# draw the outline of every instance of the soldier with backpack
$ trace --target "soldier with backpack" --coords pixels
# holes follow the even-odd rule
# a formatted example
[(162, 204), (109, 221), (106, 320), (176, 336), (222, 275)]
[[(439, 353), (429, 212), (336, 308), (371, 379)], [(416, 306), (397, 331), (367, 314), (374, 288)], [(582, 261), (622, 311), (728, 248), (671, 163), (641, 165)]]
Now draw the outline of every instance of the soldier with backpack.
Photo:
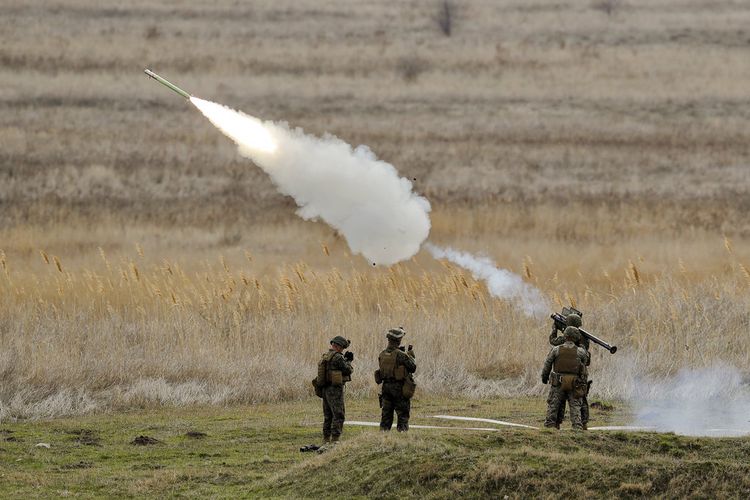
[[(583, 428), (587, 430), (590, 414), (587, 395), (593, 381), (587, 380), (586, 394), (582, 398), (581, 417)], [(569, 308), (564, 308), (563, 312), (569, 312), (565, 316), (567, 326), (572, 326), (580, 329), (582, 325), (582, 318), (579, 311), (572, 312)], [(557, 336), (558, 325), (554, 323), (553, 329), (549, 337), (549, 343), (553, 346), (563, 345), (565, 341), (564, 336)], [(590, 349), (590, 343), (587, 337), (579, 335), (574, 341), (578, 347), (583, 347), (588, 353)], [(560, 406), (560, 412), (557, 419), (557, 428), (564, 421), (565, 405)]]
[(412, 375), (416, 370), (415, 354), (410, 344), (406, 351), (400, 344), (405, 334), (404, 328), (398, 328), (390, 329), (386, 335), (388, 342), (387, 348), (380, 353), (378, 360), (379, 368), (375, 373), (375, 380), (377, 384), (382, 384), (382, 390), (380, 396), (381, 414), (380, 431), (390, 431), (393, 423), (393, 416), (394, 410), (398, 418), (397, 423), (397, 431), (402, 432), (408, 431), (408, 426), (410, 414), (410, 401), (416, 387)]
[(323, 436), (324, 442), (338, 442), (343, 429), (345, 417), (344, 390), (345, 383), (351, 381), (351, 374), (353, 370), (351, 363), (355, 357), (351, 351), (343, 352), (350, 345), (350, 341), (341, 336), (337, 336), (330, 340), (330, 348), (322, 357), (318, 363), (318, 373), (313, 382), (316, 395), (322, 398), (324, 418), (323, 429)]
[(564, 329), (564, 344), (553, 347), (546, 359), (541, 375), (542, 383), (551, 385), (547, 401), (548, 405), (545, 427), (559, 427), (558, 417), (560, 410), (567, 402), (570, 410), (571, 421), (574, 429), (584, 430), (581, 411), (587, 388), (587, 366), (589, 362), (589, 353), (582, 347), (578, 347), (575, 342), (581, 336), (577, 327), (569, 326)]

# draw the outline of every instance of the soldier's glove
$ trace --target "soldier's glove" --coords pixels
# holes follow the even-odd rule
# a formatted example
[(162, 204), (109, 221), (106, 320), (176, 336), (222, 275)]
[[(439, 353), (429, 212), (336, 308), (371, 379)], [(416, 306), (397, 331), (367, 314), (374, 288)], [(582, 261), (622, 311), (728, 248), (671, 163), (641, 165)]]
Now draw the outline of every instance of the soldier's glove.
[(354, 356), (353, 352), (349, 351), (348, 351), (344, 354), (344, 358), (349, 362), (353, 361), (354, 357)]
[(549, 375), (546, 376), (544, 375), (543, 374), (541, 379), (543, 384), (548, 384), (549, 380)]
[(407, 350), (410, 351), (414, 350), (413, 349), (413, 345), (408, 345), (408, 346)]

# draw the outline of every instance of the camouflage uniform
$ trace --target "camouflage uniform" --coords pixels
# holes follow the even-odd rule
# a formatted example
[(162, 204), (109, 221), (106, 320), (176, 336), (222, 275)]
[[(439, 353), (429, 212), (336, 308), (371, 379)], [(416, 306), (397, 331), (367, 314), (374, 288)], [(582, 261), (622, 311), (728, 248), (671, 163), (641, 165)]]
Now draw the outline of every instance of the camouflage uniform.
[[(589, 405), (587, 397), (591, 381), (587, 381), (586, 393), (582, 398), (581, 414), (581, 418), (584, 429), (586, 428), (589, 421)], [(554, 325), (549, 337), (549, 343), (553, 346), (558, 346), (564, 344), (565, 340), (564, 336), (558, 336), (556, 327)], [(576, 345), (585, 349), (588, 354), (591, 343), (588, 338), (584, 337), (579, 333), (578, 337), (574, 341)], [(580, 327), (582, 323), (581, 317), (576, 314), (566, 315), (566, 322), (569, 326)], [(557, 419), (557, 428), (561, 425), (564, 420), (565, 412), (565, 404), (559, 406), (559, 413)], [(588, 360), (587, 367), (590, 363), (590, 353)]]
[[(394, 410), (397, 416), (397, 431), (402, 432), (408, 431), (410, 414), (410, 398), (403, 396), (404, 380), (397, 380), (389, 376), (383, 376), (382, 381), (382, 389), (380, 400), (382, 409), (380, 427), (381, 431), (390, 431), (392, 427)], [(380, 372), (384, 373), (381, 359), (395, 352), (395, 367), (403, 366), (407, 374), (413, 374), (416, 370), (415, 353), (410, 349), (406, 353), (398, 346), (404, 334), (402, 329), (393, 329), (388, 332), (388, 346), (379, 356)]]
[[(566, 400), (570, 408), (571, 420), (574, 429), (584, 429), (581, 416), (582, 398), (585, 391), (586, 379), (586, 367), (589, 357), (588, 353), (584, 348), (575, 346), (574, 339), (578, 333), (576, 327), (568, 327), (565, 331), (565, 341), (562, 345), (553, 347), (546, 359), (542, 373), (542, 380), (545, 384), (551, 379), (551, 386), (547, 401), (548, 406), (544, 427), (559, 427), (558, 416), (560, 412), (560, 407), (564, 407)], [(562, 358), (574, 348), (575, 367), (570, 366), (559, 372), (552, 372), (553, 366), (559, 370)], [(576, 375), (573, 388), (566, 391), (560, 382), (563, 375)]]
[[(340, 386), (328, 385), (322, 388), (323, 393), (322, 402), (324, 415), (323, 432), (324, 441), (332, 440), (337, 442), (342, 433), (345, 416), (344, 389), (344, 383)], [(343, 354), (331, 348), (326, 355), (331, 357), (328, 363), (328, 371), (337, 370), (341, 371), (345, 382), (349, 379), (353, 369), (351, 363), (345, 358)]]

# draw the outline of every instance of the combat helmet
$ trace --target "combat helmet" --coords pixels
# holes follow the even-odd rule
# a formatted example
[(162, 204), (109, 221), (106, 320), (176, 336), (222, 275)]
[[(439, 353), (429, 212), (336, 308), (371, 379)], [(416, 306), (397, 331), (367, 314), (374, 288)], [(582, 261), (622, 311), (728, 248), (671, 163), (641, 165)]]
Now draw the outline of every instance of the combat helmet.
[(350, 343), (350, 341), (339, 335), (331, 339), (330, 343), (339, 345), (340, 347), (344, 348), (344, 349), (349, 347)]
[(580, 334), (578, 328), (573, 326), (569, 326), (564, 329), (563, 335), (565, 339), (569, 339), (576, 343), (580, 340)]
[(575, 313), (571, 313), (566, 316), (566, 325), (578, 328), (582, 326), (582, 320), (581, 316)]
[(402, 340), (406, 333), (403, 327), (390, 328), (386, 335), (388, 340), (393, 341), (399, 342)]

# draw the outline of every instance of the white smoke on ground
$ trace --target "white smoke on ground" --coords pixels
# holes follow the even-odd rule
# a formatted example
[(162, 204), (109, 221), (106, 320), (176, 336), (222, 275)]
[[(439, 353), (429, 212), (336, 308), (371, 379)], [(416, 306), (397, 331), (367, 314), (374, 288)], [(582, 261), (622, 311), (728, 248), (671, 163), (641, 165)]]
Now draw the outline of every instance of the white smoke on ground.
[(655, 430), (693, 436), (734, 436), (750, 434), (750, 387), (740, 371), (734, 367), (725, 365), (718, 365), (707, 368), (699, 369), (683, 369), (672, 378), (664, 381), (645, 380), (637, 381), (633, 396), (632, 404), (635, 410), (635, 425), (652, 428)]
[(491, 295), (497, 298), (509, 300), (516, 304), (527, 316), (540, 318), (548, 313), (549, 305), (539, 289), (526, 282), (518, 275), (508, 270), (499, 268), (492, 260), (486, 257), (478, 257), (466, 252), (457, 251), (450, 248), (441, 248), (428, 243), (425, 247), (436, 259), (445, 259), (469, 271), (475, 279), (484, 281)]
[(373, 264), (390, 265), (410, 258), (418, 252), (430, 229), (430, 204), (426, 199), (412, 192), (412, 182), (400, 177), (394, 166), (379, 160), (367, 146), (352, 147), (334, 136), (319, 138), (307, 135), (300, 129), (290, 129), (287, 124), (266, 122), (218, 104), (192, 97), (191, 102), (218, 128), (238, 145), (240, 154), (250, 159), (267, 173), (281, 192), (294, 198), (299, 207), (298, 215), (307, 220), (319, 218), (343, 234), (353, 254), (361, 254)]

